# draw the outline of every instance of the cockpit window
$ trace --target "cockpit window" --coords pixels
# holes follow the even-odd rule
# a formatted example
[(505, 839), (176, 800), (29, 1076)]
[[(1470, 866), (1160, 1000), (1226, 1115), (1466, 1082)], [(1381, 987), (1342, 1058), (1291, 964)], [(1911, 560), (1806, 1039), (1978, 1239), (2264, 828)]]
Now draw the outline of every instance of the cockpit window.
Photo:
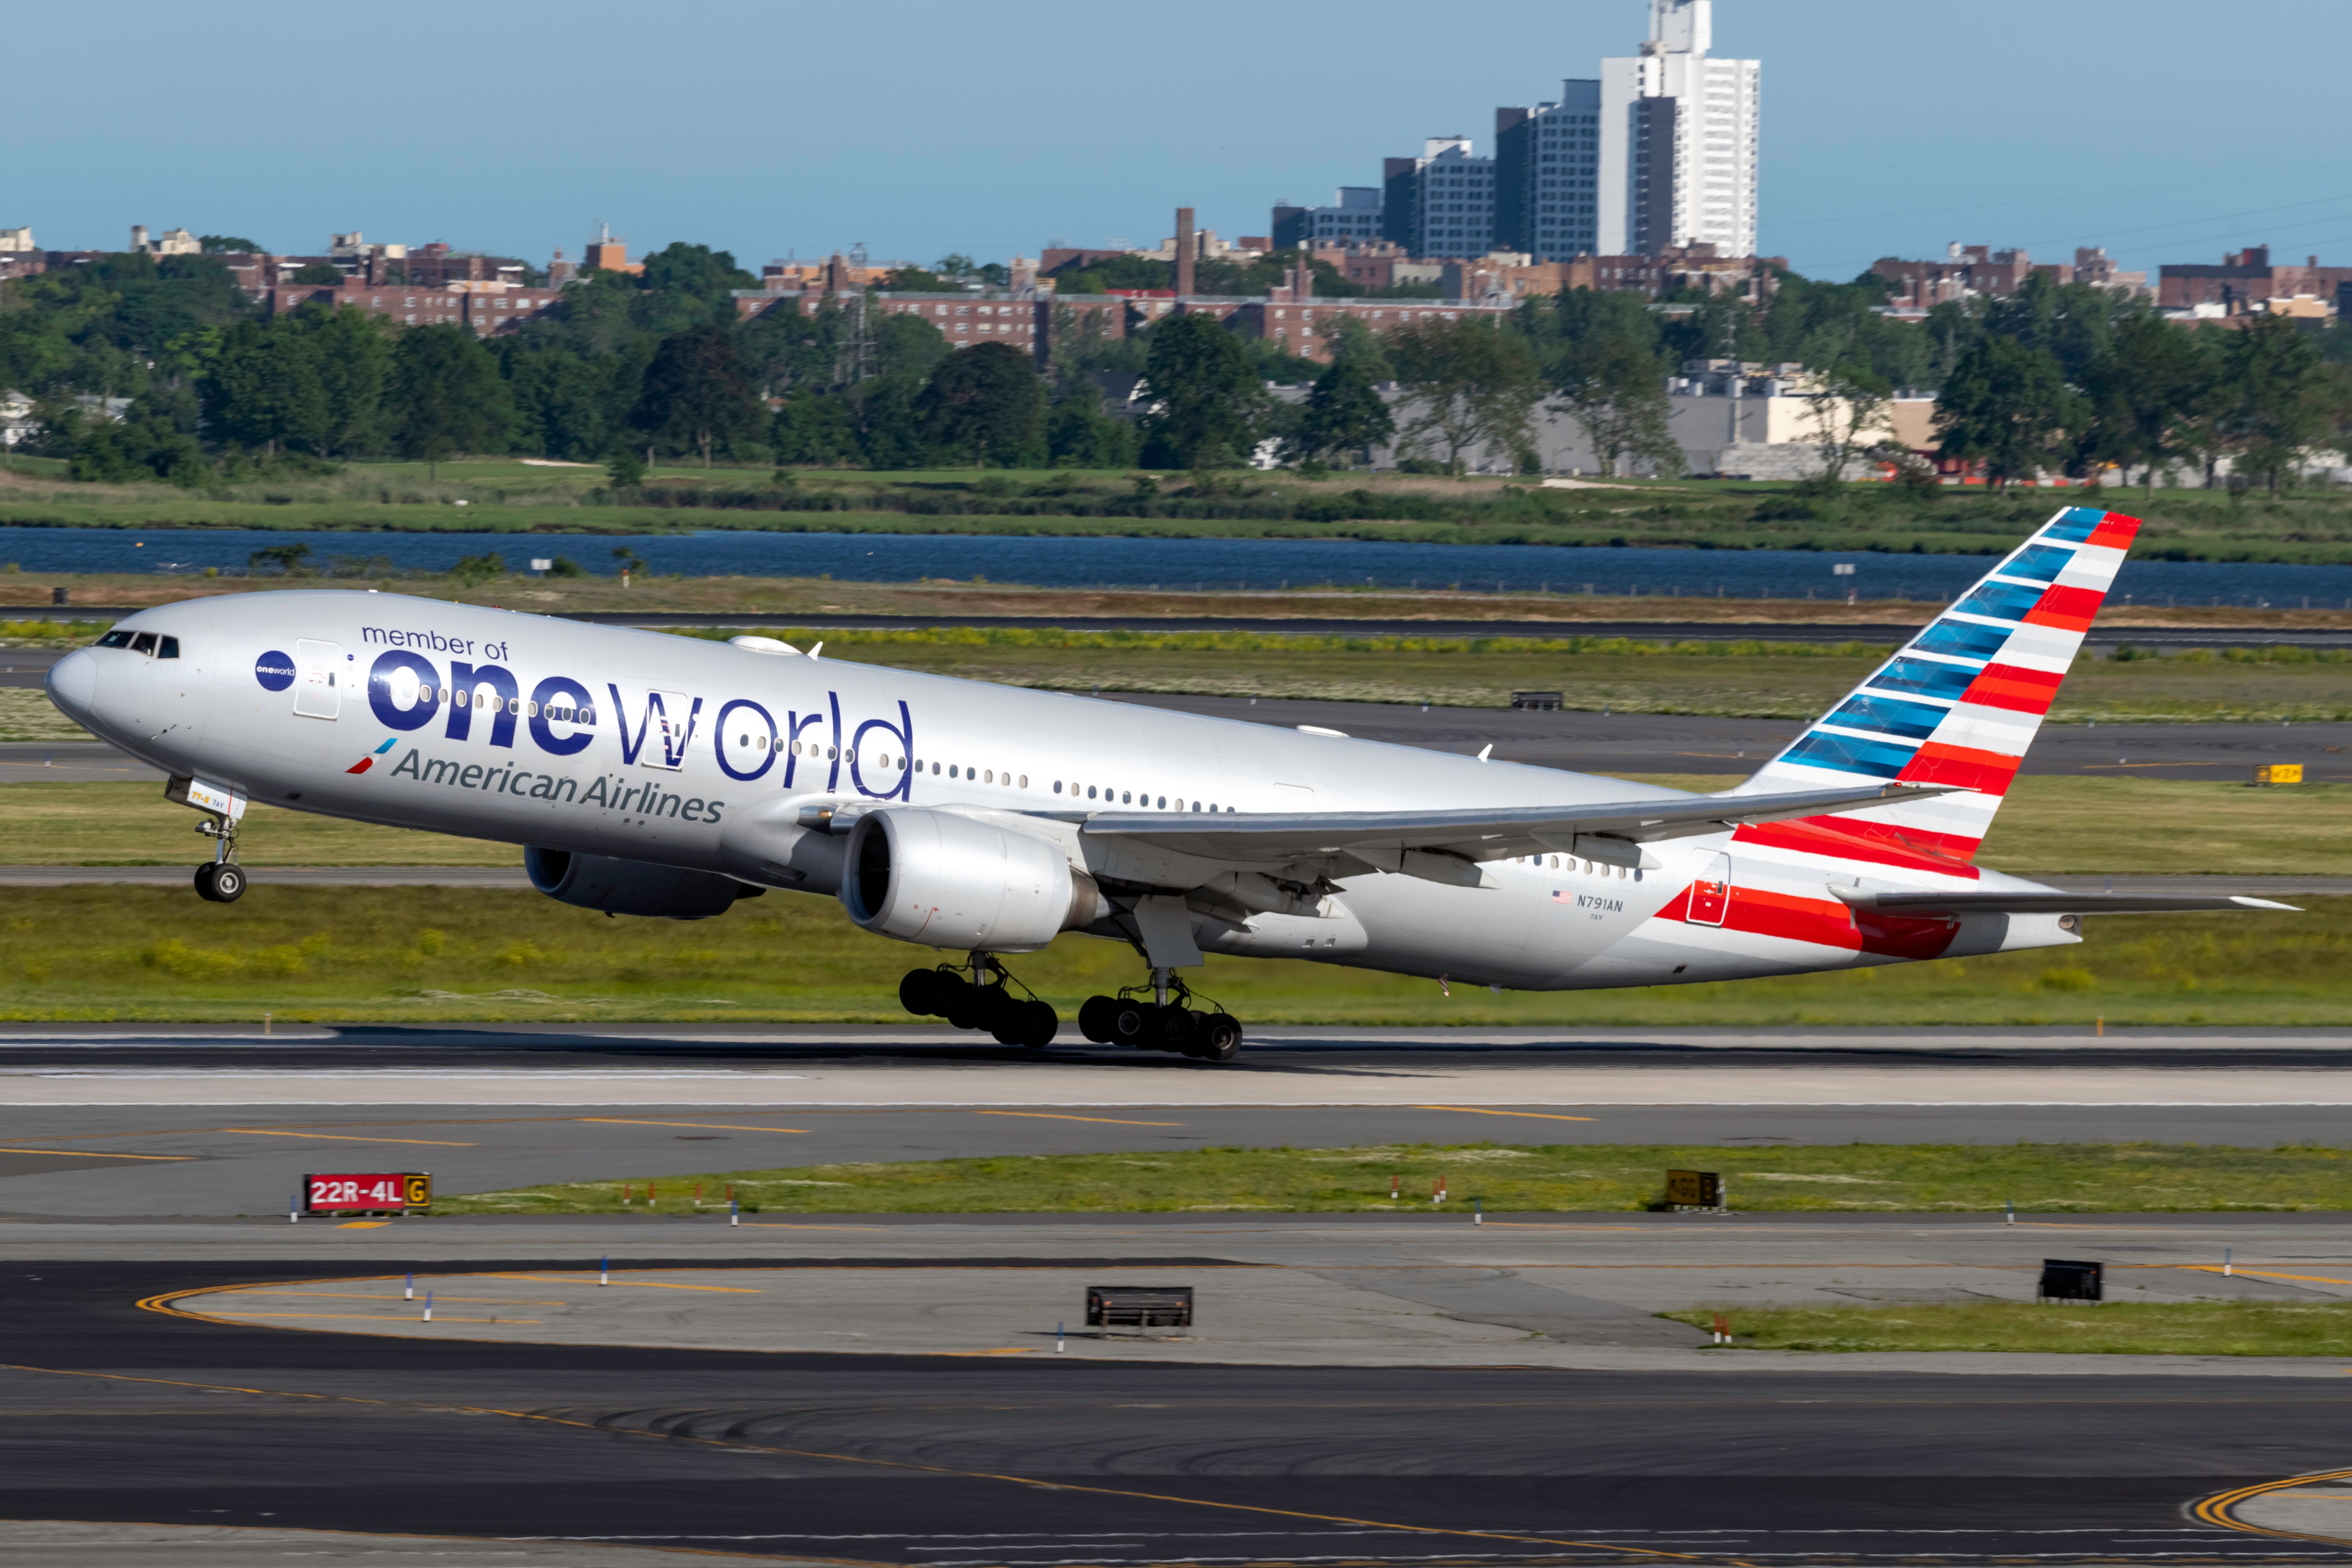
[(142, 632), (135, 635), (131, 644), (132, 651), (143, 654), (152, 654), (155, 651), (156, 635), (151, 632)]
[(176, 659), (181, 657), (179, 640), (174, 636), (161, 636), (156, 657), (162, 659)]
[(109, 648), (126, 648), (131, 646), (133, 635), (131, 631), (118, 629), (110, 631), (102, 636), (95, 646)]

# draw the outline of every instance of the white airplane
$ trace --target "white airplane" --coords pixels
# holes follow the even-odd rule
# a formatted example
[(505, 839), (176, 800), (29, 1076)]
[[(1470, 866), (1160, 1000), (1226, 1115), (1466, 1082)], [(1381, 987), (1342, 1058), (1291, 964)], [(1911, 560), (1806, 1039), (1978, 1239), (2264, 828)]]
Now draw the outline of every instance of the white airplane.
[(1517, 990), (1567, 990), (1720, 981), (2074, 944), (2082, 913), (2290, 907), (2250, 898), (2071, 894), (1975, 866), (1971, 859), (2139, 525), (2126, 516), (2065, 509), (1749, 781), (1700, 795), (1566, 772), (847, 663), (755, 636), (723, 644), (371, 592), (276, 592), (144, 609), (51, 668), (49, 695), (77, 722), (170, 773), (169, 796), (201, 812), (215, 854), (194, 876), (201, 896), (229, 902), (245, 890), (236, 837), (248, 803), (521, 845), (532, 885), (557, 900), (613, 914), (699, 920), (772, 889), (834, 896), (866, 931), (966, 958), (907, 974), (902, 1004), (1014, 1045), (1048, 1045), (1059, 1022), (1002, 963), (1070, 930), (1131, 944), (1149, 977), (1079, 1010), (1089, 1039), (1231, 1060), (1243, 1026), (1222, 1009), (1197, 1005), (1181, 975), (1209, 953), (1296, 958)]

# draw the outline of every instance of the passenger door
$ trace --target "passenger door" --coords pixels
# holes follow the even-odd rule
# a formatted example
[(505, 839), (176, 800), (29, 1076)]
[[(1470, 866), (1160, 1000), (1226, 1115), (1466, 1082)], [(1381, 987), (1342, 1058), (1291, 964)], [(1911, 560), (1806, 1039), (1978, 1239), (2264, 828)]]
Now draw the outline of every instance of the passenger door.
[(298, 715), (330, 720), (339, 719), (345, 661), (339, 645), (330, 642), (299, 638), (295, 654), (296, 675), (294, 712)]
[(1711, 863), (1703, 879), (1694, 882), (1691, 889), (1688, 919), (1690, 923), (1719, 927), (1724, 923), (1731, 893), (1729, 857), (1723, 852), (1711, 857)]

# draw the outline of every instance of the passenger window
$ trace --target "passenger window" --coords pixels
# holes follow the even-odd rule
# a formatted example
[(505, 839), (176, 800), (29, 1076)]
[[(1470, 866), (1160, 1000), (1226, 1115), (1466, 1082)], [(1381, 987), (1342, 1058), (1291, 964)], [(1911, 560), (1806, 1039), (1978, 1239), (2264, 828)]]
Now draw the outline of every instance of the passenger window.
[(1063, 790), (1063, 785), (1062, 781), (1057, 780), (1054, 782), (1052, 788), (1054, 793), (1060, 794)]
[(1131, 792), (1121, 794), (1120, 799), (1122, 804), (1131, 804), (1132, 800)]
[(955, 778), (959, 776), (959, 771), (956, 765), (950, 765), (948, 769), (948, 776), (950, 778)]
[(136, 635), (131, 644), (132, 651), (142, 654), (153, 654), (156, 644), (156, 634), (143, 632)]
[(1028, 780), (1026, 775), (1020, 775), (1018, 781), (1018, 787), (1025, 790), (1028, 786)]
[(1157, 809), (1166, 809), (1168, 802), (1166, 797), (1159, 797), (1157, 804)]
[(157, 658), (166, 659), (176, 659), (181, 658), (179, 641), (175, 637), (164, 636), (160, 638)]
[(1087, 798), (1092, 799), (1096, 798), (1097, 795), (1097, 786), (1087, 786)]
[(994, 774), (993, 770), (986, 770), (983, 782), (993, 784), (994, 780)]

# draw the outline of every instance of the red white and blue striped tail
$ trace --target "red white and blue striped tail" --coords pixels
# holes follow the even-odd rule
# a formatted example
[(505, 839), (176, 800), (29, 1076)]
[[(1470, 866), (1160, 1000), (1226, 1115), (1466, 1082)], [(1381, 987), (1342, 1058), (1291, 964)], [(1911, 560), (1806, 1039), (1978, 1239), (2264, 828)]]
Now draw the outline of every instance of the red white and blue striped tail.
[(2140, 524), (2131, 517), (2079, 507), (2063, 510), (1736, 793), (1787, 791), (1874, 780), (1961, 785), (1965, 791), (1834, 816), (1741, 826), (1738, 840), (1885, 864), (1973, 876), (1969, 865), (2110, 587)]

